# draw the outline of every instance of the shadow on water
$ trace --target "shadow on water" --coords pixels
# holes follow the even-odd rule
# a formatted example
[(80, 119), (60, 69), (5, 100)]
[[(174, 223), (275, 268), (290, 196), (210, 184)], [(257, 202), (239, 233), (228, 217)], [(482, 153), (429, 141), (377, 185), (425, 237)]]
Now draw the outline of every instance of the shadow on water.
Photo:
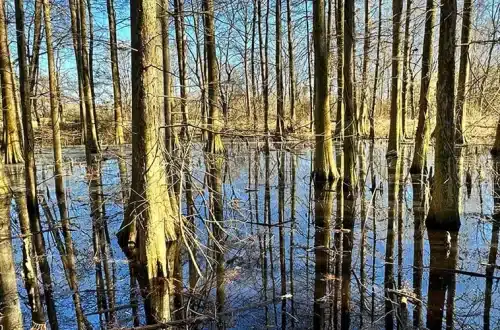
[[(201, 145), (192, 145), (190, 167), (185, 167), (180, 206), (185, 216), (187, 245), (183, 242), (177, 252), (175, 293), (177, 320), (184, 318), (196, 322), (183, 325), (189, 328), (365, 329), (380, 328), (395, 329), (442, 328), (495, 329), (500, 327), (500, 297), (497, 258), (500, 227), (500, 162), (491, 158), (487, 149), (480, 146), (464, 150), (463, 192), (460, 196), (462, 225), (459, 233), (427, 231), (425, 221), (429, 207), (432, 177), (409, 174), (410, 146), (398, 160), (385, 160), (386, 144), (359, 142), (353, 171), (357, 176), (356, 184), (347, 190), (342, 180), (314, 185), (311, 179), (312, 149), (306, 145), (295, 146), (276, 144), (268, 152), (256, 144), (227, 144), (225, 159), (214, 159), (204, 153)], [(116, 239), (130, 191), (130, 149), (110, 150), (104, 159), (86, 166), (84, 153), (78, 149), (67, 149), (62, 180), (54, 180), (50, 157), (40, 154), (38, 167), (41, 220), (60, 329), (76, 329), (78, 322), (89, 323), (95, 328), (119, 329), (140, 325), (145, 319), (142, 299), (136, 280)], [(4, 204), (11, 203), (12, 245), (17, 276), (17, 285), (26, 327), (30, 316), (28, 295), (21, 279), (23, 258), (21, 223), (27, 223), (16, 204), (22, 200), (24, 183), (11, 173), (15, 168), (7, 168), (14, 197), (2, 196)], [(344, 172), (345, 154), (338, 148), (336, 154), (339, 171)], [(6, 241), (2, 256), (10, 254)]]

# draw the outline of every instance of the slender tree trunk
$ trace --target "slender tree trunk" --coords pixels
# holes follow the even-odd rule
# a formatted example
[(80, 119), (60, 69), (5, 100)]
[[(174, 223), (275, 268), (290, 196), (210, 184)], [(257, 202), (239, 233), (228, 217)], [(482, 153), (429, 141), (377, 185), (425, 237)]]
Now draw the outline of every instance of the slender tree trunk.
[(21, 194), (17, 200), (19, 211), (19, 219), (23, 245), (23, 262), (24, 280), (29, 303), (31, 310), (32, 321), (33, 325), (45, 325), (45, 320), (44, 309), (40, 297), (40, 290), (38, 284), (36, 263), (34, 259), (34, 249), (32, 241), (32, 236), (30, 228), (30, 220), (38, 222), (39, 220), (36, 185), (36, 167), (34, 155), (34, 143), (31, 113), (29, 85), (28, 66), (26, 52), (27, 47), (24, 27), (25, 23), (24, 5), (23, 0), (15, 0), (16, 26), (16, 34), (19, 68), (20, 93), (24, 135), (25, 178), (24, 183), (26, 190), (26, 195)]
[(329, 82), (328, 58), (329, 60), (328, 51), (326, 47), (326, 35), (324, 17), (324, 11), (325, 5), (324, 0), (318, 0), (313, 3), (313, 29), (314, 51), (314, 74), (315, 104), (314, 109), (315, 145), (314, 174), (316, 182), (327, 181), (332, 181), (339, 176), (335, 162), (330, 118), (329, 95), (328, 80)]
[[(68, 278), (68, 283), (73, 292), (73, 299), (75, 307), (78, 329), (84, 329), (88, 328), (88, 323), (83, 314), (78, 290), (76, 270), (76, 262), (73, 250), (71, 235), (69, 225), (69, 213), (66, 206), (62, 164), (62, 150), (60, 134), (60, 114), (58, 110), (57, 97), (55, 64), (52, 41), (52, 32), (50, 6), (48, 0), (43, 0), (43, 11), (45, 26), (47, 57), (49, 76), (50, 104), (52, 125), (52, 132), (54, 156), (54, 171), (56, 183), (56, 193), (62, 222), (66, 254), (63, 258), (63, 262)], [(44, 243), (42, 234), (39, 234), (42, 243), (43, 251), (36, 253), (45, 255)], [(47, 263), (47, 272), (49, 271)], [(37, 230), (40, 231), (40, 226)]]
[(455, 44), (457, 9), (456, 0), (441, 0), (439, 49), (438, 58), (438, 76), (436, 100), (437, 108), (435, 158), (435, 167), (434, 184), (429, 212), (426, 219), (426, 225), (429, 230), (437, 230), (458, 231), (460, 227), (459, 203), (460, 199), (460, 156), (455, 149), (456, 124), (454, 107), (455, 95)]
[(114, 0), (106, 0), (107, 7), (110, 43), (111, 71), (112, 75), (113, 93), (114, 108), (115, 132), (115, 144), (124, 144), (123, 119), (122, 109), (121, 90), (121, 84), (118, 57), (118, 48), (116, 30), (116, 15), (114, 5)]
[(257, 26), (258, 14), (257, 7), (258, 9), (257, 0), (253, 0), (252, 4), (253, 4), (252, 32), (251, 41), (251, 52), (250, 56), (251, 66), (251, 79), (252, 101), (253, 123), (253, 128), (256, 132), (258, 125), (258, 120), (257, 107), (256, 105), (258, 101), (257, 98), (257, 76), (255, 70), (255, 52), (257, 27), (260, 33), (260, 24), (258, 28)]
[(377, 45), (375, 65), (375, 74), (373, 84), (373, 92), (370, 111), (370, 118), (369, 116), (370, 124), (370, 140), (374, 143), (375, 135), (375, 111), (377, 95), (378, 84), (379, 78), (380, 72), (379, 74), (380, 60), (381, 41), (382, 25), (382, 0), (378, 0), (378, 24), (377, 41)]
[(189, 137), (188, 121), (187, 98), (187, 62), (185, 33), (184, 12), (184, 0), (174, 0), (175, 26), (177, 53), (179, 73), (180, 95), (180, 103), (182, 119), (181, 137), (185, 139)]
[(344, 0), (336, 0), (336, 23), (337, 45), (337, 112), (336, 119), (335, 136), (338, 137), (341, 142), (344, 138), (345, 121), (344, 114), (344, 90), (344, 42)]
[(77, 2), (78, 13), (76, 17), (77, 19), (77, 26), (79, 26), (79, 42), (81, 66), (80, 65), (81, 72), (83, 93), (85, 108), (87, 134), (86, 148), (87, 160), (89, 161), (92, 153), (93, 154), (100, 152), (97, 129), (97, 119), (95, 116), (93, 105), (92, 80), (91, 79), (89, 51), (87, 40), (87, 35), (86, 12), (84, 4), (80, 2), (86, 0), (72, 0)]
[(171, 157), (173, 156), (175, 133), (174, 134), (173, 122), (172, 105), (171, 98), (172, 80), (170, 70), (170, 65), (171, 57), (170, 59), (169, 24), (169, 0), (162, 0), (160, 18), (162, 41), (162, 53), (163, 75), (163, 108), (165, 124), (165, 144), (168, 155)]
[(462, 29), (461, 34), (460, 57), (460, 62), (457, 93), (456, 108), (457, 131), (456, 134), (457, 144), (464, 144), (466, 141), (464, 130), (465, 130), (466, 106), (466, 87), (468, 78), (469, 64), (469, 55), (470, 31), (472, 27), (472, 0), (465, 0), (462, 15)]
[(358, 121), (358, 129), (360, 133), (361, 137), (366, 137), (369, 132), (368, 119), (369, 121), (368, 106), (368, 73), (370, 45), (371, 34), (370, 31), (369, 8), (369, 0), (365, 0), (364, 4), (365, 6), (364, 19), (364, 29), (363, 60), (362, 75), (361, 98), (361, 102), (360, 117)]
[(391, 103), (389, 141), (387, 152), (387, 156), (398, 156), (400, 140), (401, 138), (401, 110), (399, 102), (400, 82), (400, 64), (401, 60), (400, 55), (400, 49), (401, 25), (403, 4), (403, 0), (394, 0), (392, 4), (392, 31), (393, 35), (392, 54), (392, 65), (391, 88)]
[[(88, 22), (89, 22), (88, 26), (89, 30), (88, 35), (89, 39), (88, 60), (88, 64), (89, 80), (91, 96), (92, 109), (93, 117), (95, 122), (97, 141), (100, 142), (98, 126), (98, 120), (95, 99), (94, 71), (94, 21), (92, 9), (91, 0), (80, 0), (85, 2), (87, 6), (88, 14)], [(85, 24), (85, 19), (81, 21)]]
[(314, 97), (312, 77), (312, 61), (313, 53), (311, 47), (311, 41), (309, 23), (310, 22), (309, 18), (308, 1), (304, 0), (305, 2), (306, 20), (307, 42), (307, 53), (308, 75), (309, 99), (309, 127), (310, 133), (313, 133), (314, 113), (313, 115), (314, 105)]
[(342, 265), (341, 269), (342, 279), (341, 320), (341, 325), (342, 329), (349, 329), (351, 321), (351, 292), (350, 288), (352, 252), (354, 235), (353, 234), (356, 210), (355, 209), (357, 190), (356, 142), (356, 107), (354, 103), (354, 91), (353, 80), (354, 76), (353, 67), (353, 48), (355, 35), (354, 14), (355, 16), (354, 1), (348, 0), (344, 2), (345, 23), (344, 30), (344, 65), (343, 70), (344, 84), (345, 120), (345, 135), (343, 148), (344, 162), (343, 182), (342, 187), (345, 200), (345, 213), (343, 219), (343, 228), (349, 232), (343, 237), (342, 248)]
[[(269, 87), (268, 78), (269, 74), (268, 63), (268, 26), (269, 0), (257, 0), (258, 2), (258, 17), (259, 35), (260, 57), (261, 68), (262, 84), (263, 101), (264, 111), (264, 120), (265, 132), (267, 136), (269, 132)], [(262, 31), (262, 1), (266, 1), (267, 7), (265, 18), (265, 32)]]
[(0, 161), (0, 252), (0, 290), (2, 293), (0, 296), (0, 312), (2, 316), (0, 319), (0, 326), (4, 329), (23, 330), (23, 320), (21, 312), (19, 296), (17, 288), (13, 249), (12, 248), (10, 214), (11, 193), (4, 173), (3, 162)]
[(404, 140), (406, 137), (406, 121), (408, 105), (408, 76), (409, 66), (411, 62), (410, 35), (410, 31), (412, 4), (412, 0), (407, 0), (406, 5), (405, 32), (404, 36), (403, 57), (403, 76), (402, 81), (401, 104), (401, 136)]
[(162, 103), (158, 95), (160, 84), (158, 68), (161, 60), (156, 49), (158, 44), (159, 30), (157, 22), (157, 2), (152, 0), (141, 0), (130, 3), (132, 47), (138, 51), (132, 53), (132, 182), (130, 198), (118, 236), (119, 245), (127, 255), (137, 277), (144, 299), (147, 324), (169, 321), (171, 317), (170, 296), (171, 290), (170, 286), (172, 265), (175, 257), (179, 211), (174, 198), (169, 198), (170, 192), (163, 159), (160, 155), (162, 147), (162, 139), (159, 131)]
[(296, 100), (295, 90), (296, 86), (295, 77), (294, 58), (293, 43), (293, 37), (294, 39), (293, 30), (292, 18), (291, 7), (291, 0), (286, 0), (287, 12), (287, 29), (288, 45), (289, 63), (289, 67), (290, 101), (290, 118), (289, 131), (293, 132), (296, 119), (295, 98)]
[(275, 14), (276, 36), (275, 64), (276, 68), (276, 74), (277, 102), (276, 108), (277, 110), (276, 135), (281, 138), (284, 134), (285, 126), (284, 117), (285, 119), (284, 106), (284, 86), (283, 82), (282, 61), (282, 56), (281, 52), (282, 44), (281, 17), (281, 0), (279, 1), (275, 1)]
[(429, 140), (430, 121), (428, 112), (429, 102), (429, 89), (432, 72), (432, 55), (433, 31), (435, 23), (435, 7), (434, 0), (427, 0), (426, 11), (426, 16), (423, 47), (422, 58), (422, 66), (420, 87), (419, 114), (418, 123), (415, 140), (415, 148), (412, 163), (410, 170), (411, 174), (418, 174), (422, 172), (426, 166)]
[(22, 147), (22, 136), (19, 127), (15, 96), (15, 89), (13, 83), (13, 74), (11, 68), (10, 56), (9, 56), (7, 23), (5, 15), (5, 0), (0, 0), (0, 69), (1, 89), (4, 124), (3, 133), (4, 139), (3, 143), (4, 149), (4, 160), (5, 164), (14, 164), (24, 162)]

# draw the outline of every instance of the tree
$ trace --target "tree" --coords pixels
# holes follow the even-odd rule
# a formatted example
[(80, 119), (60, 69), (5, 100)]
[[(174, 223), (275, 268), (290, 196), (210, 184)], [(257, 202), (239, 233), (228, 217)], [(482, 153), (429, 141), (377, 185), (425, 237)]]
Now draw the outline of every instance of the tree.
[(177, 52), (179, 74), (180, 94), (180, 103), (182, 118), (182, 123), (183, 125), (180, 132), (181, 137), (185, 139), (189, 136), (188, 121), (187, 98), (187, 62), (185, 33), (184, 12), (184, 0), (174, 0), (175, 29)]
[(34, 155), (34, 142), (31, 113), (30, 97), (27, 56), (26, 55), (25, 19), (24, 4), (22, 0), (15, 0), (16, 27), (16, 34), (19, 68), (19, 74), (22, 120), (23, 120), (24, 138), (25, 178), (24, 182), (26, 190), (26, 195), (22, 194), (17, 200), (19, 211), (19, 223), (23, 239), (23, 266), (25, 287), (28, 295), (28, 301), (31, 309), (32, 323), (38, 325), (45, 324), (45, 318), (43, 306), (40, 297), (40, 291), (37, 278), (36, 264), (34, 258), (34, 249), (30, 227), (30, 223), (38, 223), (39, 221), (36, 175), (36, 167)]
[(403, 75), (402, 82), (401, 105), (401, 132), (402, 138), (406, 138), (406, 123), (408, 92), (408, 79), (409, 67), (411, 63), (410, 44), (410, 28), (412, 8), (412, 0), (407, 0), (406, 12), (405, 25), (404, 42), (403, 51)]
[(337, 46), (337, 110), (336, 119), (335, 136), (339, 138), (341, 142), (344, 138), (344, 130), (345, 126), (344, 111), (344, 103), (343, 99), (344, 80), (343, 72), (344, 62), (344, 0), (336, 0), (336, 24)]
[(12, 247), (10, 213), (11, 193), (5, 176), (3, 162), (0, 160), (0, 235), (2, 238), (0, 241), (0, 292), (3, 292), (0, 296), (0, 312), (2, 316), (0, 319), (0, 326), (5, 329), (19, 330), (23, 330), (23, 320), (21, 312), (20, 303), (17, 287), (16, 278), (16, 274), (14, 262), (14, 256)]
[(116, 17), (114, 5), (114, 0), (106, 0), (107, 7), (110, 42), (110, 49), (111, 67), (113, 90), (114, 111), (115, 127), (115, 144), (124, 144), (123, 120), (121, 94), (121, 83), (118, 62), (118, 51), (116, 31)]
[(441, 0), (439, 45), (438, 62), (438, 75), (436, 101), (437, 106), (434, 184), (429, 212), (426, 219), (426, 227), (430, 230), (458, 231), (460, 224), (459, 204), (460, 196), (460, 157), (455, 150), (455, 131), (456, 127), (454, 103), (455, 99), (455, 42), (457, 10), (456, 0)]
[(291, 0), (286, 0), (287, 12), (287, 30), (288, 44), (289, 64), (289, 68), (290, 102), (290, 121), (289, 130), (293, 132), (296, 118), (296, 113), (295, 104), (296, 94), (295, 90), (296, 88), (294, 62), (293, 39), (293, 28), (292, 21), (291, 4)]
[(157, 21), (157, 2), (152, 0), (142, 0), (130, 2), (132, 48), (136, 50), (132, 54), (132, 180), (129, 201), (118, 237), (120, 246), (127, 256), (137, 278), (144, 298), (147, 324), (169, 321), (171, 317), (170, 298), (171, 272), (177, 236), (176, 229), (179, 215), (175, 200), (169, 197), (171, 192), (167, 184), (166, 170), (161, 156), (162, 140), (160, 132), (161, 102), (159, 97), (160, 83), (158, 68), (160, 66), (156, 38), (160, 36)]
[(170, 156), (172, 154), (174, 147), (174, 130), (172, 127), (173, 121), (171, 95), (172, 85), (170, 69), (170, 64), (169, 31), (169, 15), (168, 10), (169, 2), (166, 0), (162, 0), (162, 10), (160, 18), (162, 40), (163, 78), (163, 108), (165, 124), (165, 144), (167, 152)]
[(381, 45), (382, 19), (382, 0), (379, 0), (378, 5), (378, 22), (377, 41), (377, 45), (375, 65), (375, 73), (373, 85), (373, 92), (371, 105), (370, 112), (370, 138), (373, 142), (375, 138), (375, 126), (374, 122), (376, 101), (379, 76), (380, 57)]
[[(60, 126), (60, 114), (58, 108), (56, 72), (52, 38), (51, 7), (48, 0), (43, 0), (43, 13), (46, 38), (47, 57), (49, 76), (50, 106), (51, 114), (54, 160), (54, 170), (56, 185), (56, 195), (58, 203), (62, 225), (65, 244), (65, 254), (61, 255), (62, 260), (69, 286), (72, 289), (78, 328), (79, 330), (88, 328), (88, 322), (84, 316), (81, 304), (76, 271), (76, 262), (71, 235), (69, 220), (69, 213), (66, 206), (63, 172), (62, 166), (63, 162)], [(45, 246), (40, 224), (31, 230), (38, 233), (35, 237), (38, 241), (36, 248), (39, 257), (43, 263), (41, 266), (42, 272), (42, 278), (48, 276), (48, 280), (44, 280), (46, 297), (47, 305), (56, 312), (53, 300), (50, 278), (50, 269), (45, 254)], [(51, 329), (53, 323), (57, 328), (57, 320), (54, 315), (54, 320), (51, 319)], [(47, 298), (52, 298), (52, 301), (48, 301)]]
[(285, 128), (285, 124), (284, 120), (285, 116), (284, 109), (284, 87), (283, 82), (282, 61), (282, 57), (281, 50), (282, 46), (281, 15), (281, 0), (277, 0), (279, 1), (275, 1), (276, 9), (275, 17), (276, 27), (276, 39), (275, 62), (276, 70), (277, 100), (276, 107), (277, 111), (276, 134), (278, 137), (282, 137), (284, 133)]
[(468, 78), (469, 64), (469, 54), (470, 32), (472, 25), (472, 21), (471, 17), (472, 13), (472, 0), (465, 0), (462, 15), (462, 29), (461, 34), (460, 57), (460, 62), (458, 82), (456, 106), (457, 126), (456, 138), (458, 144), (462, 144), (466, 142), (464, 130), (465, 130), (466, 106), (466, 102), (465, 98), (466, 94), (466, 87)]
[[(79, 10), (77, 16), (77, 22), (79, 27), (80, 53), (81, 67), (80, 65), (84, 102), (86, 111), (87, 127), (86, 145), (87, 161), (89, 161), (92, 153), (93, 154), (100, 152), (100, 148), (98, 138), (97, 123), (97, 119), (95, 116), (92, 86), (92, 79), (91, 77), (92, 73), (90, 65), (89, 46), (87, 42), (87, 34), (86, 13), (84, 3), (79, 2), (77, 6)], [(72, 0), (74, 1), (82, 1), (80, 0)]]
[(365, 0), (364, 5), (364, 37), (363, 56), (362, 79), (361, 103), (360, 118), (358, 118), (358, 129), (362, 137), (367, 136), (369, 127), (368, 126), (369, 115), (368, 112), (368, 101), (367, 103), (368, 95), (368, 83), (367, 85), (368, 75), (369, 56), (370, 48), (370, 41), (371, 37), (370, 32), (369, 7), (369, 1)]
[(330, 118), (328, 78), (328, 60), (329, 58), (326, 46), (326, 35), (324, 17), (324, 11), (325, 5), (324, 0), (318, 0), (313, 3), (313, 32), (314, 54), (314, 88), (315, 92), (314, 97), (314, 108), (315, 146), (314, 172), (315, 182), (330, 181), (338, 177), (338, 173), (335, 162), (333, 151), (333, 144)]
[(207, 66), (208, 102), (208, 108), (209, 112), (208, 121), (208, 129), (209, 131), (206, 149), (208, 160), (208, 170), (210, 175), (209, 184), (211, 194), (210, 201), (210, 211), (213, 223), (213, 233), (215, 240), (216, 277), (216, 304), (218, 313), (223, 310), (225, 302), (224, 273), (224, 256), (222, 244), (224, 240), (223, 219), (222, 177), (223, 157), (224, 147), (219, 133), (220, 125), (218, 106), (219, 85), (218, 78), (214, 18), (214, 0), (203, 0), (203, 8), (205, 13), (204, 26), (205, 45)]
[(399, 105), (400, 79), (400, 43), (401, 25), (403, 2), (402, 0), (393, 0), (392, 7), (393, 18), (392, 25), (393, 40), (392, 49), (392, 63), (391, 86), (391, 102), (390, 119), (389, 142), (387, 152), (387, 156), (398, 156), (401, 130), (401, 110)]
[(22, 147), (22, 137), (19, 129), (18, 118), (16, 110), (15, 93), (15, 88), (14, 88), (8, 44), (7, 31), (7, 23), (5, 15), (5, 0), (0, 0), (0, 73), (4, 129), (4, 160), (5, 164), (14, 164), (24, 162)]
[(428, 112), (429, 102), (429, 88), (431, 79), (433, 31), (435, 23), (435, 7), (434, 0), (427, 0), (426, 9), (426, 16), (423, 45), (422, 58), (422, 66), (420, 88), (419, 111), (419, 115), (415, 141), (415, 148), (412, 163), (410, 170), (411, 174), (420, 174), (424, 169), (426, 164), (429, 139), (429, 125), (430, 125)]

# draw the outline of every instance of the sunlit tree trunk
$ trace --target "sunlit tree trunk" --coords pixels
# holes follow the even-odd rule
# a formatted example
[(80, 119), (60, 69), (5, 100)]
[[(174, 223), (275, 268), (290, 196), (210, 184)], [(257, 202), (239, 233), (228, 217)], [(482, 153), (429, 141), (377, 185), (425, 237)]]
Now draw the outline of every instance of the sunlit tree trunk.
[[(88, 49), (88, 64), (89, 80), (91, 96), (92, 112), (95, 123), (97, 140), (99, 142), (98, 120), (96, 107), (94, 77), (94, 19), (92, 9), (91, 0), (80, 0), (85, 2), (87, 6), (88, 16), (88, 36), (89, 40)], [(85, 24), (85, 20), (82, 20), (82, 23)]]
[(368, 71), (369, 61), (370, 43), (371, 35), (370, 31), (369, 8), (369, 1), (365, 0), (364, 5), (364, 32), (363, 55), (362, 80), (361, 92), (360, 117), (358, 121), (358, 129), (361, 137), (367, 137), (369, 129), (368, 122), (369, 118), (368, 109)]
[(144, 299), (147, 324), (169, 321), (171, 317), (170, 299), (173, 262), (177, 237), (176, 227), (180, 216), (177, 206), (169, 196), (171, 192), (168, 187), (165, 167), (161, 155), (162, 141), (160, 130), (161, 107), (162, 103), (159, 97), (161, 88), (158, 69), (161, 61), (157, 48), (158, 43), (155, 39), (160, 36), (157, 21), (157, 2), (152, 0), (141, 0), (130, 3), (132, 47), (137, 52), (132, 52), (132, 179), (130, 198), (118, 236), (120, 246), (127, 255), (137, 277)]
[[(62, 164), (62, 150), (60, 132), (60, 114), (58, 110), (57, 99), (56, 72), (52, 41), (52, 31), (50, 7), (48, 0), (43, 0), (43, 11), (46, 39), (47, 57), (49, 76), (50, 103), (52, 127), (52, 131), (54, 158), (54, 171), (56, 183), (56, 193), (63, 229), (63, 233), (66, 245), (65, 244), (66, 255), (62, 256), (64, 268), (67, 273), (68, 284), (73, 291), (73, 298), (77, 320), (78, 329), (87, 329), (86, 319), (83, 314), (78, 289), (76, 270), (76, 260), (74, 255), (69, 222), (69, 213), (66, 206)], [(43, 251), (36, 252), (45, 254), (43, 236), (40, 234), (42, 242)], [(42, 274), (50, 271), (47, 264), (47, 271), (42, 270)]]
[(276, 70), (276, 81), (277, 97), (276, 110), (277, 108), (276, 135), (279, 137), (283, 136), (285, 127), (284, 98), (284, 86), (283, 82), (282, 61), (282, 56), (281, 52), (282, 47), (281, 14), (281, 1), (275, 1), (275, 14), (276, 36), (275, 62)]
[[(258, 26), (260, 55), (262, 87), (263, 100), (264, 112), (264, 123), (266, 135), (269, 133), (269, 85), (268, 78), (269, 74), (268, 63), (268, 13), (269, 1), (264, 0), (258, 0), (258, 16), (257, 14)], [(267, 7), (265, 18), (265, 32), (262, 31), (262, 1), (266, 1)]]
[(114, 0), (106, 0), (107, 8), (109, 30), (110, 42), (110, 53), (111, 67), (113, 91), (115, 130), (115, 144), (124, 144), (123, 119), (122, 109), (121, 90), (121, 84), (118, 59), (118, 50), (116, 30), (116, 15), (114, 5)]
[(357, 186), (356, 145), (355, 141), (357, 133), (355, 125), (356, 117), (356, 108), (354, 102), (354, 91), (353, 80), (354, 76), (353, 67), (353, 48), (355, 32), (354, 19), (355, 12), (354, 5), (354, 1), (346, 0), (344, 4), (345, 23), (344, 28), (344, 65), (343, 69), (344, 83), (345, 125), (345, 135), (343, 149), (344, 158), (343, 179), (342, 189), (345, 200), (345, 212), (342, 221), (342, 225), (346, 232), (344, 235), (342, 243), (342, 265), (341, 269), (342, 281), (341, 314), (341, 325), (342, 329), (349, 329), (351, 321), (351, 291), (350, 287), (352, 254), (354, 237), (353, 232), (356, 212)]
[(382, 25), (382, 0), (378, 0), (378, 24), (377, 41), (377, 45), (375, 65), (375, 71), (373, 85), (373, 92), (370, 110), (370, 114), (369, 118), (370, 124), (370, 140), (374, 143), (375, 135), (375, 111), (377, 95), (378, 83), (380, 72), (379, 74), (380, 60), (381, 41)]
[(177, 52), (179, 74), (180, 94), (180, 109), (182, 116), (182, 123), (183, 125), (180, 132), (181, 137), (185, 139), (189, 136), (188, 121), (187, 98), (187, 61), (185, 33), (184, 10), (184, 0), (174, 0), (175, 29)]
[(89, 46), (87, 42), (87, 33), (86, 12), (84, 4), (79, 0), (71, 0), (73, 1), (77, 1), (78, 14), (77, 15), (77, 26), (79, 26), (79, 35), (80, 56), (81, 64), (80, 68), (81, 72), (80, 76), (82, 80), (83, 95), (84, 99), (87, 131), (86, 132), (87, 137), (86, 146), (87, 160), (89, 160), (92, 154), (100, 152), (97, 128), (97, 118), (95, 118), (95, 113), (93, 105), (93, 99), (92, 86), (89, 50)]
[(344, 93), (344, 67), (344, 0), (336, 0), (336, 24), (337, 46), (337, 110), (336, 119), (335, 136), (339, 138), (342, 142), (344, 138), (345, 119), (344, 116), (344, 99), (343, 101)]
[(404, 140), (406, 137), (406, 120), (408, 105), (408, 84), (409, 76), (408, 78), (409, 67), (411, 62), (410, 43), (410, 29), (412, 9), (412, 0), (406, 0), (405, 27), (404, 39), (403, 52), (403, 75), (402, 80), (401, 103), (401, 136)]
[(45, 324), (45, 320), (44, 309), (40, 297), (40, 291), (37, 278), (37, 265), (34, 258), (34, 249), (30, 225), (30, 218), (34, 223), (39, 221), (36, 184), (36, 168), (34, 154), (34, 142), (31, 113), (29, 83), (27, 56), (26, 55), (27, 46), (24, 27), (25, 25), (25, 17), (23, 0), (15, 0), (16, 28), (16, 34), (19, 68), (19, 74), (21, 106), (24, 134), (24, 149), (25, 167), (24, 174), (25, 176), (24, 185), (26, 189), (25, 195), (21, 193), (16, 200), (19, 211), (19, 225), (21, 230), (23, 247), (23, 267), (25, 288), (28, 296), (28, 302), (31, 309), (32, 322), (34, 326)]
[(398, 156), (401, 133), (401, 110), (399, 102), (400, 82), (400, 49), (401, 25), (403, 4), (403, 0), (394, 0), (392, 3), (392, 67), (391, 86), (391, 100), (390, 121), (389, 140), (387, 152), (387, 156)]
[(11, 164), (22, 163), (24, 160), (22, 149), (21, 133), (19, 130), (18, 118), (15, 99), (15, 91), (13, 83), (13, 74), (11, 70), (11, 65), (9, 53), (8, 42), (7, 22), (5, 15), (5, 0), (0, 0), (0, 70), (1, 90), (3, 113), (4, 130), (3, 134), (4, 138), (3, 144), (4, 148), (4, 160), (5, 164)]
[(290, 101), (290, 116), (289, 131), (293, 132), (296, 119), (296, 111), (295, 107), (296, 91), (295, 92), (296, 86), (295, 75), (294, 58), (293, 41), (294, 37), (293, 32), (292, 16), (291, 9), (291, 0), (286, 0), (287, 12), (287, 29), (288, 45), (289, 65), (289, 69)]
[(462, 144), (466, 142), (465, 132), (466, 104), (466, 91), (469, 67), (469, 45), (471, 37), (470, 35), (470, 31), (472, 27), (472, 0), (465, 0), (462, 13), (462, 27), (461, 34), (460, 57), (460, 62), (458, 82), (456, 106), (456, 120), (457, 130), (456, 134), (457, 144)]
[(456, 126), (454, 106), (455, 96), (455, 42), (457, 10), (456, 0), (441, 0), (439, 49), (438, 58), (438, 75), (436, 101), (437, 105), (435, 158), (435, 168), (434, 183), (430, 208), (426, 221), (426, 225), (428, 229), (456, 231), (460, 228), (459, 202), (460, 198), (460, 156), (455, 149), (455, 132)]
[(314, 88), (315, 92), (314, 99), (315, 104), (314, 109), (315, 145), (314, 174), (316, 182), (325, 181), (332, 181), (339, 176), (336, 166), (334, 156), (329, 103), (329, 92), (328, 83), (329, 79), (328, 72), (328, 50), (326, 47), (326, 35), (324, 17), (325, 0), (318, 0), (313, 3), (313, 29), (314, 51)]
[(21, 312), (20, 303), (17, 287), (16, 278), (16, 273), (14, 261), (14, 256), (12, 247), (10, 213), (11, 195), (9, 187), (5, 175), (2, 161), (0, 161), (0, 252), (0, 293), (0, 312), (2, 317), (0, 319), (0, 326), (4, 329), (23, 330), (23, 320)]
[(433, 52), (432, 48), (433, 38), (433, 31), (435, 23), (435, 0), (427, 0), (426, 11), (426, 16), (423, 45), (422, 58), (421, 80), (420, 85), (419, 114), (418, 123), (415, 140), (415, 146), (412, 164), (410, 170), (411, 174), (420, 174), (424, 169), (426, 164), (430, 131), (430, 123), (428, 111), (429, 103), (429, 88), (431, 77), (432, 62)]
[(252, 28), (251, 45), (250, 62), (251, 60), (250, 67), (251, 83), (252, 99), (253, 125), (254, 132), (257, 128), (258, 124), (257, 103), (258, 103), (257, 96), (258, 95), (257, 88), (257, 81), (256, 68), (255, 70), (256, 65), (255, 52), (257, 33), (257, 13), (258, 15), (257, 6), (257, 0), (252, 0), (253, 9)]

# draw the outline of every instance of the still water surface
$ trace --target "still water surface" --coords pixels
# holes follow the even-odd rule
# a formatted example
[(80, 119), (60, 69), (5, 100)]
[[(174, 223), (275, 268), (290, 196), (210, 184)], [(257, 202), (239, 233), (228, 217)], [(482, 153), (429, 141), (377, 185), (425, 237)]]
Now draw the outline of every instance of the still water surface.
[[(351, 217), (354, 222), (352, 230), (344, 227), (349, 202), (336, 185), (328, 193), (327, 201), (332, 203), (332, 215), (326, 221), (326, 226), (315, 226), (315, 192), (311, 182), (311, 165), (312, 149), (306, 145), (276, 145), (268, 156), (254, 144), (226, 144), (227, 155), (223, 171), (224, 229), (224, 284), (225, 304), (221, 311), (237, 311), (222, 316), (219, 326), (238, 329), (290, 328), (305, 329), (319, 325), (330, 330), (348, 325), (353, 329), (425, 327), (429, 314), (442, 316), (442, 324), (461, 329), (500, 329), (500, 321), (497, 252), (499, 231), (497, 222), (500, 218), (500, 188), (494, 163), (486, 147), (470, 147), (463, 151), (462, 225), (459, 233), (429, 233), (424, 227), (430, 190), (428, 178), (412, 177), (408, 171), (412, 152), (410, 146), (405, 147), (400, 162), (390, 169), (385, 158), (386, 144), (377, 141), (374, 145), (360, 142), (357, 169), (359, 183)], [(65, 149), (65, 184), (77, 261), (77, 271), (84, 312), (95, 329), (105, 322), (105, 314), (98, 315), (97, 294), (100, 280), (113, 282), (114, 292), (106, 292), (108, 301), (115, 298), (117, 327), (132, 327), (129, 270), (126, 258), (117, 243), (116, 234), (121, 224), (130, 176), (130, 149), (121, 155), (115, 150), (108, 150), (103, 160), (87, 169), (82, 148)], [(193, 145), (191, 152), (191, 168), (195, 206), (195, 231), (188, 239), (196, 238), (196, 256), (202, 276), (198, 281), (195, 292), (188, 292), (188, 252), (183, 250), (184, 277), (184, 310), (187, 318), (214, 314), (216, 274), (208, 207), (209, 196), (206, 184), (204, 156), (201, 145)], [(66, 281), (53, 230), (44, 232), (54, 284), (59, 321), (62, 329), (76, 329), (76, 323), (71, 292)], [(59, 223), (50, 151), (45, 149), (37, 158), (39, 190), (46, 205), (41, 211), (44, 230)], [(111, 251), (104, 270), (93, 248), (96, 224), (102, 225), (102, 235), (110, 240)], [(22, 278), (17, 276), (26, 326), (30, 317)], [(17, 274), (22, 274), (20, 239), (14, 239)], [(14, 198), (11, 211), (14, 237), (20, 234)], [(11, 182), (19, 182), (19, 168), (10, 167)], [(214, 323), (203, 323), (198, 328), (216, 328)], [(139, 318), (144, 323), (142, 308), (139, 303)], [(21, 182), (13, 190), (20, 191)]]

